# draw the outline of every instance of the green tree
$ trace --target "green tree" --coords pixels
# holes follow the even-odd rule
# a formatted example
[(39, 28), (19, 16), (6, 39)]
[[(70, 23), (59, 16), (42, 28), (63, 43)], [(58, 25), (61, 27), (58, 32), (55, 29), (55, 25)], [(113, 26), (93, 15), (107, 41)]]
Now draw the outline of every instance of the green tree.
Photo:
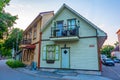
[(105, 45), (101, 48), (100, 52), (101, 50), (101, 54), (104, 54), (108, 56), (109, 57), (111, 57), (111, 52), (114, 48), (114, 46), (110, 45)]
[(7, 32), (7, 36), (8, 34), (8, 29), (10, 29), (13, 25), (14, 23), (15, 25), (15, 21), (17, 18), (17, 16), (13, 16), (9, 13), (5, 12), (4, 7), (5, 9), (5, 6), (9, 4), (10, 0), (0, 0), (0, 38), (3, 38), (3, 33), (6, 32)]
[[(3, 56), (11, 56), (11, 50), (13, 47), (14, 46), (15, 50), (17, 48), (18, 51), (20, 42), (22, 39), (23, 30), (22, 30), (18, 28), (14, 28), (11, 33), (5, 41), (2, 40), (0, 44), (0, 54)], [(17, 42), (19, 43), (16, 43)], [(16, 44), (17, 44), (17, 45), (16, 46)], [(14, 45), (13, 45), (13, 44), (14, 44)]]
[(119, 44), (119, 42), (117, 41), (113, 44), (116, 46), (120, 45)]
[(8, 49), (12, 49), (14, 45), (14, 48), (18, 47), (17, 48), (17, 50), (19, 46), (22, 39), (23, 30), (22, 30), (18, 28), (15, 28), (11, 31), (13, 32), (9, 35), (7, 40), (5, 41), (4, 46)]

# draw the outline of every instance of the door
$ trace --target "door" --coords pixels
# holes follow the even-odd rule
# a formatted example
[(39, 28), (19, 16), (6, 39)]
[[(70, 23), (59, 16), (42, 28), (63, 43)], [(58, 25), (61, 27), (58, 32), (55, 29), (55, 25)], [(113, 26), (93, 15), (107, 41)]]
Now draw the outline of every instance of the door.
[(62, 59), (61, 60), (62, 68), (69, 68), (70, 64), (70, 58), (69, 60), (70, 56), (70, 49), (69, 48), (66, 48), (62, 49), (61, 53), (62, 51)]
[(57, 37), (63, 36), (62, 35), (63, 23), (63, 21), (58, 21), (57, 23), (57, 27), (58, 31), (56, 33)]

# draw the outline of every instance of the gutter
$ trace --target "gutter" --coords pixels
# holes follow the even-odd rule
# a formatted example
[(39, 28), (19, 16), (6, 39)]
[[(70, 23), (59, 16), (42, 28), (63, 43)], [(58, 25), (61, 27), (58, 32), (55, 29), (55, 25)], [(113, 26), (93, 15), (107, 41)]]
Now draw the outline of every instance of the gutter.
[(41, 51), (41, 44), (42, 36), (42, 32), (40, 32), (39, 42), (39, 46), (38, 57), (38, 70), (40, 67), (40, 59), (41, 55), (40, 57)]

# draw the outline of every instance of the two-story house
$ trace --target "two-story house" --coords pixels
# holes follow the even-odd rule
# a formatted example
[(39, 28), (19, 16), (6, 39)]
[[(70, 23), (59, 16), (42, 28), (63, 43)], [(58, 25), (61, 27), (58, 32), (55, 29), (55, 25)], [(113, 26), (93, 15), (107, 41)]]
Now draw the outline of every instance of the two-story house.
[(119, 43), (111, 53), (111, 56), (114, 56), (118, 58), (119, 60), (120, 58), (120, 28), (116, 33), (118, 37), (118, 41)]
[(38, 15), (32, 22), (25, 30), (23, 33), (23, 38), (22, 42), (20, 46), (22, 49), (22, 62), (25, 64), (30, 65), (33, 61), (36, 62), (38, 67), (39, 67), (40, 61), (40, 57), (39, 59), (40, 55), (40, 46), (41, 46), (40, 42), (41, 38), (40, 40), (41, 37), (40, 32), (43, 25), (47, 23), (46, 22), (54, 15), (54, 12), (53, 11), (49, 11), (47, 12), (43, 12)]
[(51, 20), (47, 22), (41, 30), (42, 31), (41, 44), (41, 50), (40, 63), (40, 67), (43, 68), (56, 68), (69, 69), (73, 69), (90, 70), (95, 70), (99, 71), (101, 70), (100, 53), (100, 49), (107, 37), (107, 34), (102, 30), (88, 20), (71, 8), (65, 4), (63, 4), (63, 5), (56, 13), (52, 18)]

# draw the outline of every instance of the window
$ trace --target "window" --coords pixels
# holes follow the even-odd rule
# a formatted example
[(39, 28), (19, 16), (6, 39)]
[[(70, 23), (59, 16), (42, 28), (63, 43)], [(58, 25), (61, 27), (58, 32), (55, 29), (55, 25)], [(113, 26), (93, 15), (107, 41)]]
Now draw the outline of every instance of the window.
[(35, 24), (34, 27), (33, 39), (36, 39), (37, 35), (37, 24)]
[(74, 29), (76, 25), (76, 19), (68, 19), (67, 23), (68, 21), (68, 29)]
[(29, 35), (29, 39), (33, 38), (32, 37), (32, 30), (30, 28)]
[(47, 60), (55, 60), (55, 46), (53, 45), (48, 45), (47, 48)]
[(43, 47), (43, 50), (42, 53), (43, 51), (42, 56), (43, 60), (59, 60), (59, 46), (53, 45), (47, 45)]
[(31, 51), (29, 50), (24, 50), (23, 57), (23, 61), (30, 61), (31, 53), (30, 55)]

